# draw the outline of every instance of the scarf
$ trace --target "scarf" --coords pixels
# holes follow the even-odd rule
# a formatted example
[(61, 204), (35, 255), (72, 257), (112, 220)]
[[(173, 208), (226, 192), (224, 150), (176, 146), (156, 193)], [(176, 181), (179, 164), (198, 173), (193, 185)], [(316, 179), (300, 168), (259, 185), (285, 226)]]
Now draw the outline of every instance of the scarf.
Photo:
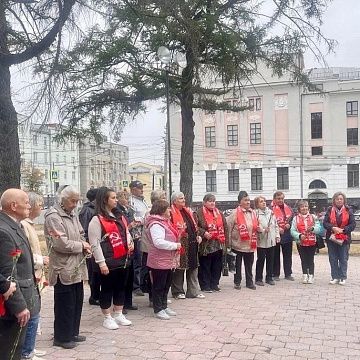
[(250, 241), (250, 245), (251, 249), (256, 249), (257, 247), (257, 229), (259, 225), (258, 220), (254, 212), (250, 209), (252, 219), (252, 223), (253, 225), (251, 237), (250, 236), (245, 217), (243, 210), (239, 205), (237, 208), (237, 216), (236, 221), (238, 228), (240, 239), (242, 241)]
[[(186, 224), (179, 209), (174, 205), (172, 205), (171, 208), (172, 222), (177, 230), (179, 231), (181, 237), (182, 236), (183, 236), (186, 231)], [(192, 211), (188, 208), (184, 207), (183, 209), (188, 215), (192, 221), (195, 228), (195, 233), (197, 230), (197, 225), (192, 213)]]
[(303, 246), (314, 246), (316, 243), (316, 235), (312, 232), (312, 228), (313, 228), (315, 223), (312, 215), (308, 213), (307, 215), (302, 215), (300, 214), (296, 216), (296, 226), (297, 230), (301, 235), (305, 235), (307, 237), (303, 240), (300, 240), (300, 245)]
[(210, 210), (204, 206), (203, 206), (202, 210), (203, 212), (204, 218), (207, 225), (207, 232), (208, 232), (212, 235), (211, 239), (219, 241), (220, 243), (224, 243), (225, 241), (225, 236), (223, 220), (220, 211), (216, 208), (213, 209), (215, 210)]
[[(334, 226), (342, 228), (343, 229), (348, 225), (349, 219), (349, 214), (348, 209), (344, 206), (342, 206), (340, 210), (334, 206), (333, 206), (330, 213), (330, 223)], [(339, 240), (343, 240), (343, 241), (348, 239), (347, 235), (343, 233), (339, 233), (341, 234), (335, 234), (335, 238)], [(338, 213), (341, 218), (341, 222), (340, 226), (338, 225), (337, 218), (336, 214), (337, 215)]]
[[(280, 206), (276, 205), (274, 201), (272, 201), (271, 206), (277, 222), (280, 228), (283, 229), (285, 228), (286, 223), (288, 223), (293, 213), (290, 207), (288, 206), (284, 203), (284, 207), (283, 210)], [(284, 217), (284, 213), (285, 211), (285, 219)]]

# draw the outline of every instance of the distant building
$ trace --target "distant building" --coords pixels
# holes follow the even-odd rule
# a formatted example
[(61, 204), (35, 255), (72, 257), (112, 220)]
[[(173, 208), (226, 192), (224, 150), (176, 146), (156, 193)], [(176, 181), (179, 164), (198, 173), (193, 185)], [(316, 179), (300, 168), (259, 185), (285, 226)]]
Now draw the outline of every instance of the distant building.
[[(224, 98), (227, 102), (250, 106), (249, 110), (239, 113), (220, 111), (209, 113), (199, 110), (194, 110), (195, 128), (193, 202), (200, 202), (206, 192), (216, 193), (217, 201), (225, 206), (235, 206), (239, 190), (247, 190), (252, 199), (262, 193), (269, 200), (277, 189), (284, 191), (286, 198), (294, 201), (302, 197), (310, 199), (313, 207), (320, 208), (326, 206), (333, 193), (340, 190), (345, 192), (353, 205), (360, 206), (359, 171), (360, 156), (359, 138), (360, 68), (330, 68), (328, 69), (313, 69), (308, 72), (314, 86), (308, 89), (293, 83), (287, 73), (281, 78), (272, 77), (270, 72), (262, 72), (265, 77), (255, 77), (245, 86), (241, 95)], [(171, 139), (173, 189), (178, 190), (180, 174), (181, 124), (180, 114), (174, 108), (171, 120)]]
[(134, 180), (138, 180), (145, 184), (144, 189), (144, 196), (149, 205), (150, 203), (150, 195), (152, 190), (163, 189), (164, 185), (164, 171), (162, 166), (153, 165), (141, 162), (140, 162), (129, 165), (129, 173), (130, 181)]

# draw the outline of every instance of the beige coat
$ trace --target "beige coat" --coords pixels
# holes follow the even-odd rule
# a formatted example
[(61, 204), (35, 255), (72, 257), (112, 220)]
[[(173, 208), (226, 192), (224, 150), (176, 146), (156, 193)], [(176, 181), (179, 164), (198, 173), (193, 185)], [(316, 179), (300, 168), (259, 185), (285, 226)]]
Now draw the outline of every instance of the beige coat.
[[(49, 250), (49, 285), (56, 285), (58, 275), (62, 284), (67, 285), (74, 284), (88, 279), (86, 264), (83, 253), (83, 248), (82, 241), (85, 241), (83, 229), (77, 216), (72, 213), (71, 215), (67, 214), (58, 204), (48, 210), (45, 215), (45, 219), (44, 232), (47, 239)], [(56, 235), (50, 236), (53, 232)]]
[(30, 219), (28, 218), (20, 222), (23, 226), (26, 235), (29, 241), (33, 255), (34, 263), (35, 275), (37, 279), (41, 279), (43, 272), (44, 263), (43, 262), (43, 256), (41, 252), (40, 244), (38, 236), (35, 227), (34, 222)]
[[(227, 223), (229, 235), (229, 239), (226, 246), (237, 251), (246, 252), (253, 252), (256, 250), (251, 248), (251, 241), (244, 241), (240, 240), (240, 236), (239, 231), (237, 225), (237, 209), (234, 209), (231, 214), (227, 218)], [(253, 225), (252, 221), (251, 212), (247, 212), (245, 215), (245, 219), (247, 224), (248, 231), (251, 237), (253, 229)]]

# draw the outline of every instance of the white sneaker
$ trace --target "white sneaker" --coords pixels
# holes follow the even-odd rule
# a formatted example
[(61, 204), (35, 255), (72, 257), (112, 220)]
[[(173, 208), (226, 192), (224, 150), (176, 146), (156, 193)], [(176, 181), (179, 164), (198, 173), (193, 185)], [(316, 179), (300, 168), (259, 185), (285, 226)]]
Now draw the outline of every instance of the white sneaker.
[(344, 279), (340, 279), (339, 284), (344, 286), (346, 284), (346, 280)]
[(176, 316), (177, 314), (176, 312), (168, 307), (163, 311), (165, 311), (167, 315), (172, 316)]
[(313, 284), (314, 282), (314, 275), (312, 275), (310, 274), (308, 278), (308, 282), (309, 284)]
[(331, 279), (329, 282), (329, 284), (334, 285), (339, 283), (339, 279)]
[(171, 299), (167, 299), (167, 304), (171, 304), (172, 302), (172, 300)]
[(166, 310), (161, 310), (160, 312), (156, 313), (155, 312), (155, 317), (156, 317), (162, 320), (170, 320), (170, 316), (164, 311)]
[(34, 355), (37, 356), (41, 357), (46, 355), (47, 352), (43, 350), (34, 349)]
[(115, 320), (112, 317), (108, 317), (104, 319), (103, 323), (103, 327), (110, 330), (115, 330), (119, 329), (119, 327)]
[(125, 317), (124, 314), (120, 313), (115, 313), (117, 314), (113, 317), (117, 324), (124, 326), (128, 326), (132, 324), (132, 322)]
[(35, 360), (47, 360), (45, 358), (39, 357), (35, 355), (30, 359)]
[(308, 274), (303, 274), (302, 282), (303, 284), (307, 284), (309, 279), (309, 278)]

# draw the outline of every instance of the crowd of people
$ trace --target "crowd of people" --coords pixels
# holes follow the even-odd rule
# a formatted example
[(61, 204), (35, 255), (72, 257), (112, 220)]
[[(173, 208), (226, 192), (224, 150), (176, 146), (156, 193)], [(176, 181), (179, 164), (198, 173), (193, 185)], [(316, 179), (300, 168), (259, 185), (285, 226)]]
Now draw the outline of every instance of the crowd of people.
[[(84, 282), (89, 280), (90, 290), (89, 304), (100, 307), (103, 317), (102, 324), (106, 329), (113, 330), (133, 324), (127, 317), (128, 311), (137, 310), (132, 296), (142, 296), (147, 293), (156, 318), (167, 321), (178, 314), (169, 306), (173, 300), (168, 299), (169, 291), (176, 301), (188, 298), (202, 299), (209, 293), (221, 291), (220, 280), (229, 264), (234, 274), (234, 290), (241, 290), (243, 274), (242, 267), (243, 261), (246, 288), (253, 290), (266, 285), (275, 286), (280, 277), (282, 264), (285, 281), (294, 281), (292, 270), (293, 241), (295, 242), (301, 260), (303, 284), (314, 283), (314, 258), (316, 249), (323, 246), (323, 236), (326, 240), (331, 271), (330, 284), (345, 285), (351, 233), (355, 228), (355, 218), (346, 203), (346, 195), (341, 192), (336, 192), (322, 222), (309, 211), (309, 203), (304, 200), (298, 201), (295, 213), (284, 201), (284, 194), (280, 191), (275, 192), (271, 204), (267, 205), (266, 197), (255, 197), (251, 208), (251, 199), (246, 191), (239, 191), (237, 208), (227, 217), (217, 208), (215, 194), (205, 194), (202, 206), (195, 211), (186, 206), (184, 193), (174, 192), (169, 203), (163, 190), (152, 191), (150, 207), (143, 198), (143, 184), (138, 180), (130, 182), (130, 192), (122, 191), (118, 193), (107, 187), (89, 190), (87, 194), (88, 202), (84, 204), (78, 216), (76, 210), (80, 197), (78, 190), (71, 186), (61, 186), (58, 191), (56, 204), (45, 212), (44, 232), (47, 244), (47, 255), (42, 254), (39, 239), (33, 223), (42, 210), (42, 197), (34, 193), (27, 193), (18, 189), (8, 189), (1, 195), (0, 235), (0, 359), (37, 359), (45, 354), (35, 348), (36, 335), (40, 330), (40, 297), (46, 280), (54, 289), (54, 346), (71, 349), (87, 339), (79, 333), (84, 299)], [(253, 272), (255, 252), (257, 256), (254, 277)], [(47, 281), (44, 275), (47, 266)]]

